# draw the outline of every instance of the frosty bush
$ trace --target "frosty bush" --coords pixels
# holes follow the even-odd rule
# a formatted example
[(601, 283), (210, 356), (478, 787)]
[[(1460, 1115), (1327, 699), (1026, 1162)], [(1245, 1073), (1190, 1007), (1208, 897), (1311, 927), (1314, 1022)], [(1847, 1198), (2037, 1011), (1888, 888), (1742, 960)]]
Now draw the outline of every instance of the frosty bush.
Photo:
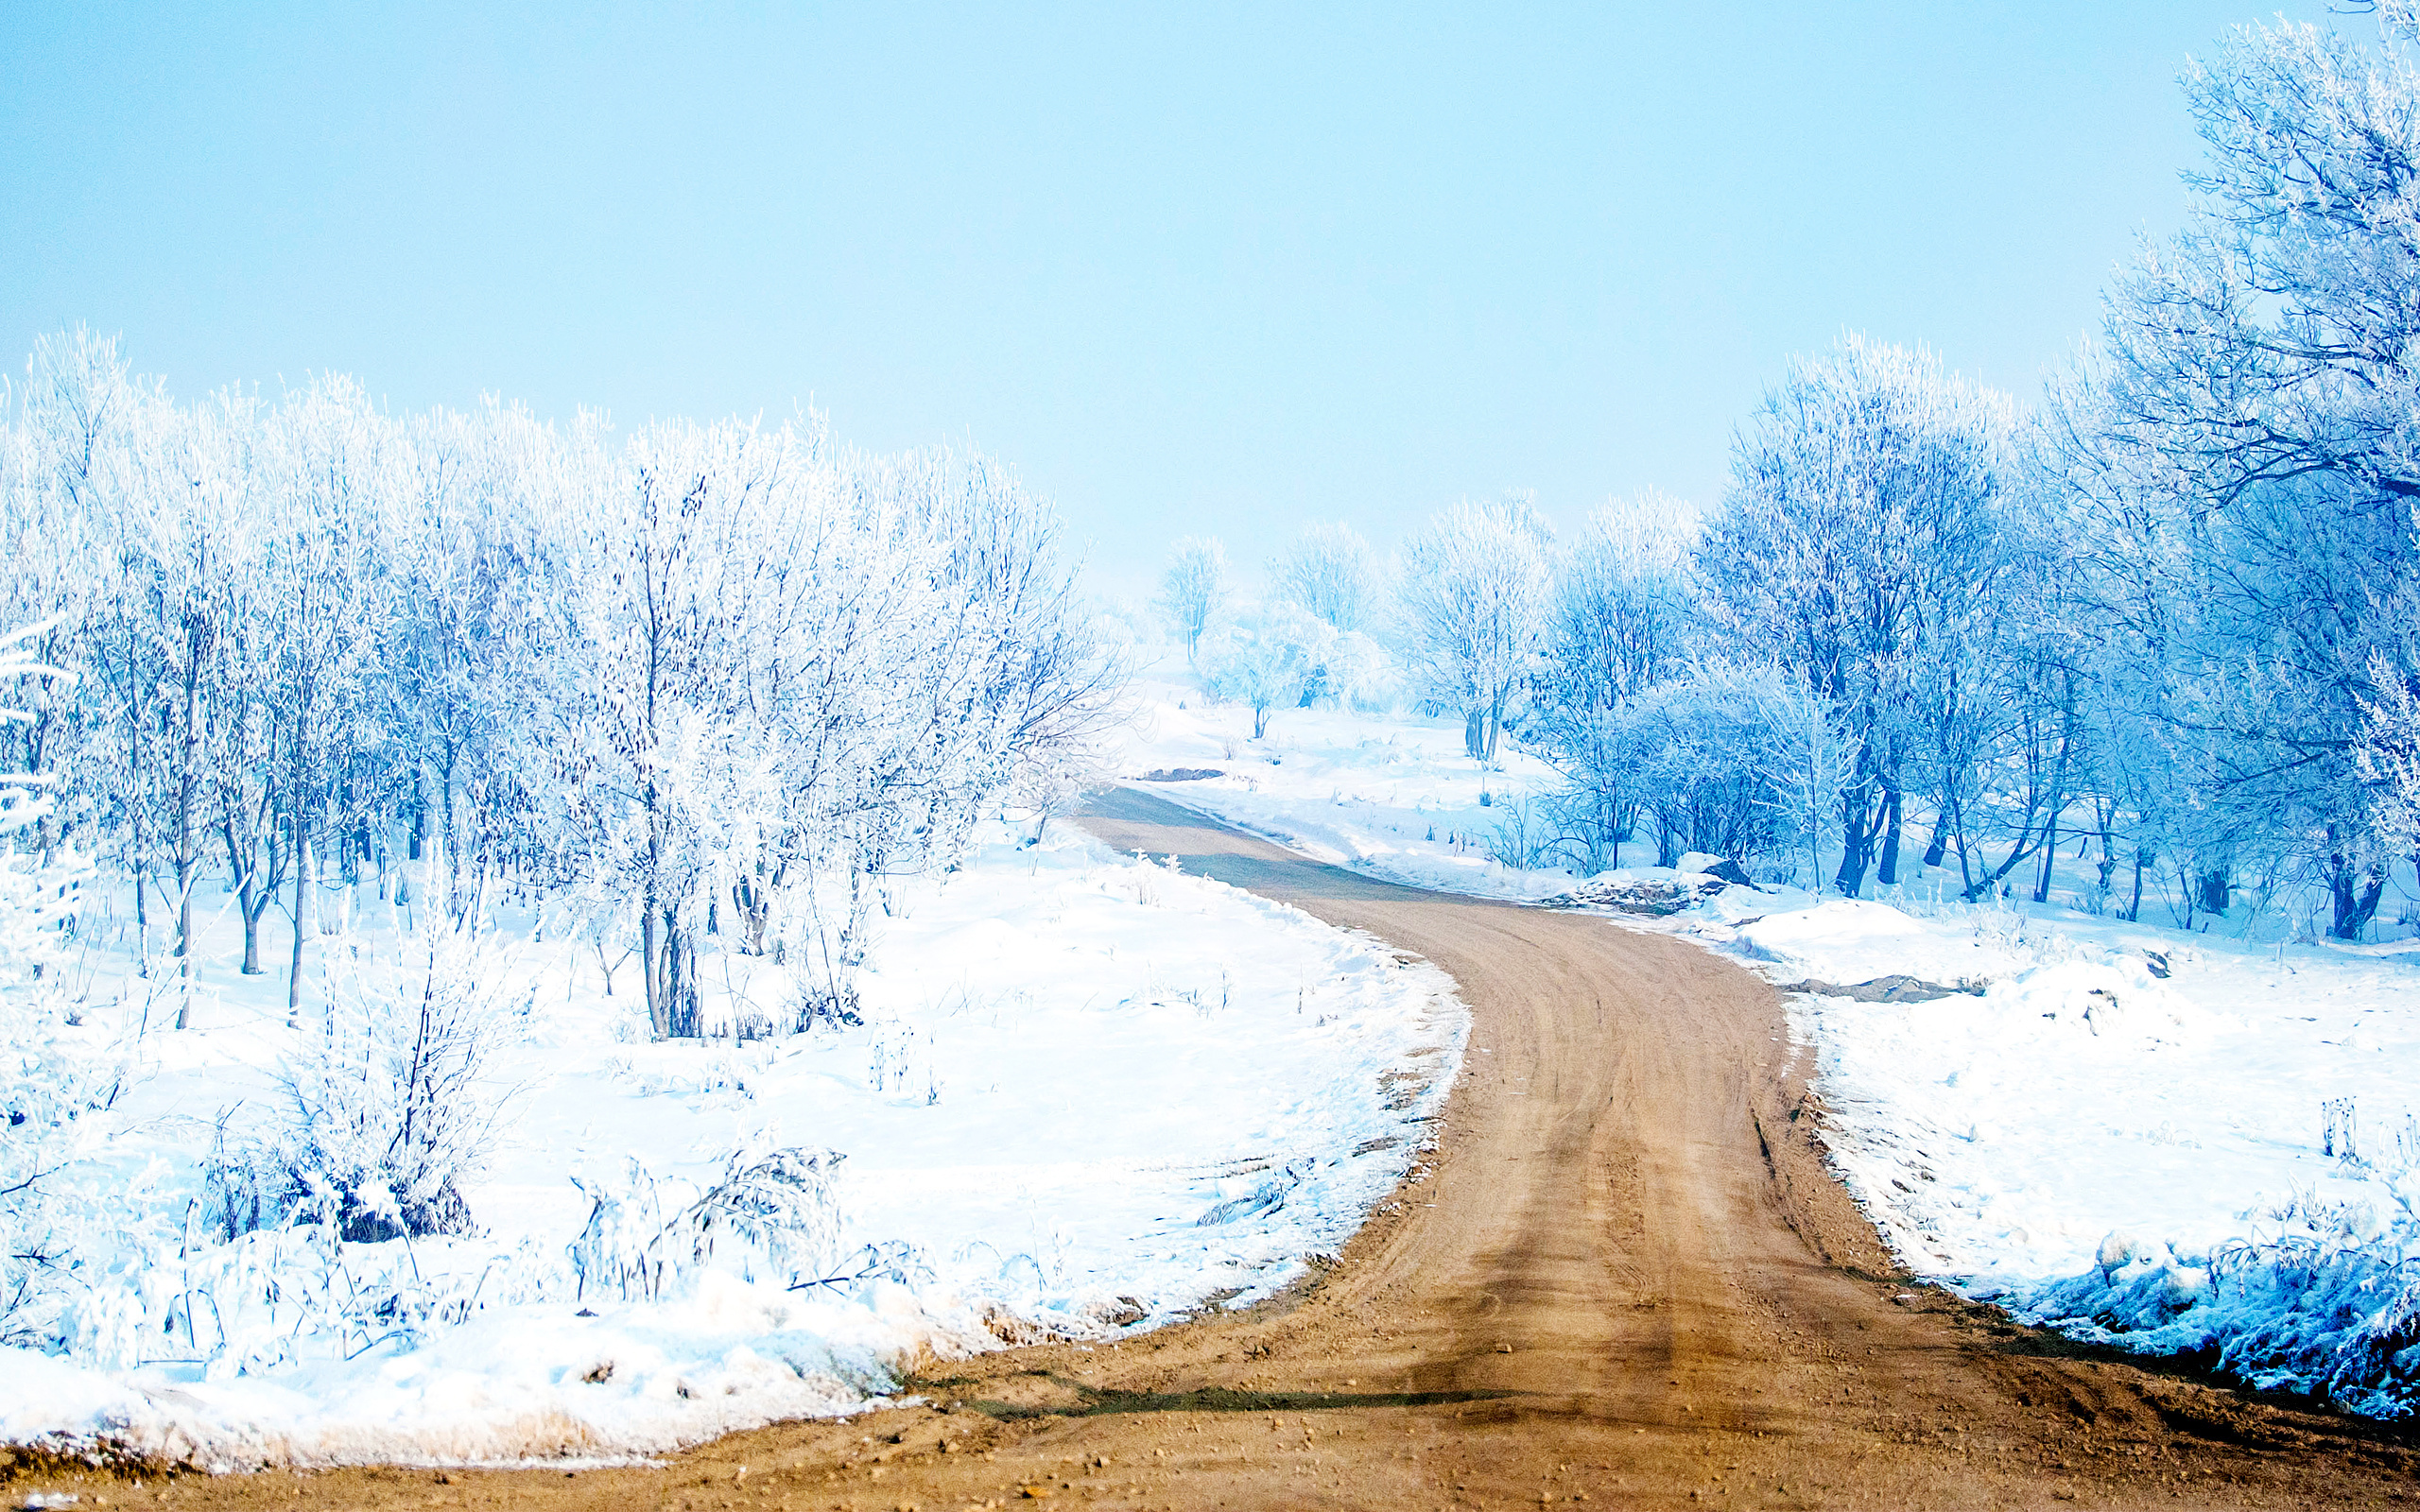
[(2414, 1232), (2407, 1228), (2369, 1242), (2346, 1243), (2342, 1234), (2306, 1233), (2228, 1243), (2207, 1255), (2172, 1253), (2165, 1245), (2103, 1244), (2103, 1262), (2082, 1275), (2052, 1283), (2018, 1305), (2020, 1315), (2087, 1339), (2147, 1354), (2208, 1352), (2218, 1368), (2260, 1390), (2303, 1391), (2373, 1417), (2404, 1418), (2420, 1406), (2420, 1263), (2405, 1256)]
[[(74, 851), (39, 843), (55, 812), (50, 774), (20, 770), (0, 775), (0, 1343), (38, 1342), (48, 1337), (58, 1313), (78, 1287), (91, 1258), (79, 1243), (98, 1215), (90, 1192), (69, 1178), (99, 1139), (96, 1124), (116, 1090), (117, 1058), (74, 1022), (74, 1006), (61, 972), (63, 936), (74, 926), (85, 868)], [(0, 641), (0, 682), (67, 681), (68, 675), (32, 656), (28, 644), (47, 627), (36, 626)], [(0, 723), (23, 722), (14, 710), (0, 710)]]
[(121, 1369), (164, 1360), (207, 1364), (212, 1374), (254, 1373), (295, 1361), (348, 1359), (382, 1343), (409, 1349), (437, 1330), (460, 1326), (486, 1309), (539, 1300), (561, 1281), (561, 1265), (528, 1239), (510, 1246), (464, 1237), (366, 1246), (350, 1244), (323, 1224), (252, 1231), (232, 1241), (205, 1231), (196, 1210), (182, 1231), (130, 1234), (106, 1276), (81, 1296), (58, 1338), (75, 1357), (102, 1367)]
[(634, 1156), (619, 1177), (575, 1178), (591, 1204), (590, 1217), (570, 1250), (580, 1295), (638, 1302), (678, 1296), (703, 1271), (716, 1268), (748, 1282), (795, 1287), (826, 1280), (837, 1261), (841, 1220), (836, 1191), (837, 1169), (845, 1157), (836, 1152), (782, 1148), (734, 1151), (720, 1181), (688, 1201), (683, 1187), (660, 1180)]
[(211, 1175), (217, 1216), (229, 1237), (302, 1220), (331, 1226), (343, 1240), (359, 1243), (474, 1231), (461, 1187), (479, 1173), (490, 1152), (500, 1097), (486, 1074), (514, 1020), (483, 944), (474, 934), (440, 931), (421, 940), (406, 940), (396, 959), (350, 962), (331, 979), (328, 1004), (278, 1070), (285, 1101), (276, 1128), (219, 1158)]

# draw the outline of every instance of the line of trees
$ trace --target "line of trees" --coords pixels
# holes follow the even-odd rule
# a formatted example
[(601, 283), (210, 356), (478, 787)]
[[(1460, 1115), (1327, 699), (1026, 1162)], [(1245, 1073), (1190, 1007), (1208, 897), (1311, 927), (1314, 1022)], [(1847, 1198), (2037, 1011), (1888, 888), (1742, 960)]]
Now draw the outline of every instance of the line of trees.
[[(2159, 893), (2182, 921), (2315, 888), (2334, 937), (2360, 938), (2420, 833), (2420, 17), (2399, 0), (2380, 6), (2375, 43), (2290, 23), (2240, 29), (2186, 83), (2206, 154), (2186, 230), (2142, 253), (2107, 293), (2101, 333), (2031, 409), (1947, 371), (1931, 352), (1855, 337), (1794, 363), (1736, 433), (1726, 491), (1705, 513), (1652, 495), (1609, 505), (1559, 542), (1522, 499), (1455, 506), (1409, 541), (1394, 562), (1392, 612), (1364, 604), (1419, 698), (1466, 718), (1471, 754), (1490, 761), (1506, 729), (1566, 773), (1546, 844), (1593, 870), (1641, 838), (1668, 864), (1685, 850), (1805, 860), (1844, 895), (1905, 879), (1913, 847), (1969, 898), (2021, 888), (2045, 901), (2064, 847), (2100, 904), (2134, 918)], [(1272, 574), (1276, 600), (1314, 602), (1298, 579), (1321, 542), (1306, 535)]]
[(244, 972), (268, 972), (268, 942), (285, 944), (288, 1006), (300, 1005), (317, 911), (362, 893), (460, 920), (507, 889), (579, 905), (602, 936), (634, 945), (655, 1035), (701, 1032), (700, 946), (778, 957), (793, 985), (793, 1022), (850, 1013), (869, 919), (888, 877), (951, 865), (977, 817), (1025, 794), (1056, 792), (1113, 701), (1115, 678), (1075, 602), (1050, 513), (988, 462), (934, 453), (881, 459), (839, 447), (814, 418), (789, 423), (659, 421), (620, 436), (593, 415), (555, 427), (509, 405), (390, 416), (347, 379), (328, 378), (273, 402), (232, 390), (182, 404), (130, 373), (112, 343), (79, 332), (41, 341), (0, 422), (0, 522), (9, 563), (0, 618), (44, 626), (26, 655), (81, 677), (43, 682), (0, 733), (0, 769), (60, 774), (33, 844), (106, 857), (130, 883), (144, 959), (192, 976), (201, 900), (222, 898), (241, 926)]

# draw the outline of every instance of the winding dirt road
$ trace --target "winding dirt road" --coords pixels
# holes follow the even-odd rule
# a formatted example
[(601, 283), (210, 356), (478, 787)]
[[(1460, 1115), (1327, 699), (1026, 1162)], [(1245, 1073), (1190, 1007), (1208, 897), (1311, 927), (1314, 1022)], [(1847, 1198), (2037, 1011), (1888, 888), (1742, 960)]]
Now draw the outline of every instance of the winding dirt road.
[(2244, 1396), (2185, 1372), (2150, 1369), (2007, 1325), (1990, 1312), (1905, 1281), (1821, 1161), (1818, 1122), (1769, 985), (1686, 944), (1589, 919), (1381, 885), (1223, 830), (1147, 794), (1116, 792), (1083, 820), (1110, 844), (1157, 853), (1425, 955), (1453, 975), (1475, 1016), (1472, 1046), (1427, 1176), (1359, 1234), (1338, 1263), (1283, 1301), (1098, 1348), (1043, 1346), (934, 1368), (919, 1387), (937, 1406), (736, 1435), (652, 1470), (285, 1473), (105, 1487), (112, 1504), (253, 1505), (884, 1508), (1019, 1504), (1190, 1508), (1616, 1506), (2379, 1506), (2414, 1496), (2412, 1433)]

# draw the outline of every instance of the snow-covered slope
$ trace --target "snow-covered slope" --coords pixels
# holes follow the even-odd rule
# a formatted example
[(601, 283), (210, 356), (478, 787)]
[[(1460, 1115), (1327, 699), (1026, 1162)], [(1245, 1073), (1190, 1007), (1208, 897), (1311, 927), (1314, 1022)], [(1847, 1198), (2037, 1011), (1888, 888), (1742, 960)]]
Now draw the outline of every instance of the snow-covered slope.
[[(782, 1417), (852, 1410), (882, 1398), (913, 1363), (1045, 1335), (1097, 1336), (1273, 1290), (1344, 1239), (1409, 1165), (1461, 1056), (1466, 1019), (1442, 974), (1252, 895), (1105, 852), (1068, 828), (1022, 849), (1006, 833), (948, 885), (901, 891), (863, 984), (863, 1025), (774, 1040), (647, 1043), (629, 970), (608, 998), (596, 955), (526, 920), (506, 939), (522, 1021), (494, 1077), (510, 1087), (502, 1148), (468, 1197), (476, 1237), (333, 1246), (287, 1232), (217, 1244), (192, 1227), (202, 1160), (222, 1119), (235, 1128), (279, 1104), (276, 1065), (293, 1046), (282, 974), (237, 976), (233, 925), (212, 929), (191, 1028), (146, 1033), (103, 1174), (121, 1264), (83, 1305), (82, 1343), (71, 1358), (0, 1350), (0, 1438), (100, 1435), (216, 1464), (635, 1455)], [(652, 1302), (583, 1293), (566, 1254), (599, 1194), (652, 1193), (667, 1212), (750, 1153), (782, 1145), (839, 1151), (836, 1281), (789, 1291), (711, 1266)], [(348, 1314), (345, 1298), (388, 1289), (437, 1322), (397, 1330)], [(397, 921), (363, 889), (353, 937), (370, 941)]]

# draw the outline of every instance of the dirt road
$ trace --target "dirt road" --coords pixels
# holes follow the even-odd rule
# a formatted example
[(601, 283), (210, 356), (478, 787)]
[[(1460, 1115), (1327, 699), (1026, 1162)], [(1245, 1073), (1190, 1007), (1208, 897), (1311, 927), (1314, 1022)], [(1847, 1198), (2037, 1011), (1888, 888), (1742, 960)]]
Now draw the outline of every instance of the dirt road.
[(1817, 1122), (1768, 985), (1689, 946), (1593, 919), (1422, 894), (1316, 866), (1138, 793), (1103, 799), (1085, 822), (1112, 844), (1146, 850), (1422, 954), (1454, 975), (1476, 1018), (1470, 1053), (1427, 1177), (1362, 1231), (1337, 1264), (1284, 1303), (1167, 1330), (1114, 1347), (1046, 1346), (934, 1368), (921, 1387), (935, 1407), (738, 1435), (650, 1470), (285, 1473), (100, 1487), (113, 1503), (629, 1507), (945, 1508), (1052, 1501), (1087, 1506), (1197, 1508), (1664, 1506), (2380, 1505), (2412, 1496), (2413, 1434), (2292, 1407), (2066, 1346), (1895, 1277), (1874, 1234), (1820, 1164)]

